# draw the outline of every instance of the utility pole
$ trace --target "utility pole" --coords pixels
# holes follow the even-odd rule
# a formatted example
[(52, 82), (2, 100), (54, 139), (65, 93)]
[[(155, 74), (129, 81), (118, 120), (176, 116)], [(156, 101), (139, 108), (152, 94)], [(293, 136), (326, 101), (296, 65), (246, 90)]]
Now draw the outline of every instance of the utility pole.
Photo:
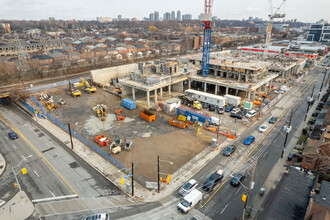
[(286, 135), (285, 139), (284, 144), (281, 155), (281, 158), (283, 158), (283, 155), (286, 147), (286, 143), (287, 141), (288, 135), (291, 129), (291, 124), (293, 112), (293, 108), (291, 111), (291, 114), (289, 124), (286, 130)]
[(157, 178), (158, 188), (158, 193), (160, 193), (160, 167), (159, 158), (159, 154), (157, 158), (158, 172), (158, 178), (157, 176), (158, 180)]
[(71, 132), (70, 123), (68, 123), (68, 127), (70, 138), (71, 144), (71, 148), (73, 151), (73, 145), (72, 136)]
[(251, 176), (249, 186), (248, 194), (247, 194), (244, 206), (243, 219), (244, 220), (245, 218), (246, 211), (247, 205), (248, 200), (251, 189), (252, 188), (253, 188), (252, 184), (255, 172), (256, 167), (258, 160), (258, 158), (257, 158), (254, 164), (254, 165)]
[(132, 197), (134, 197), (134, 163), (132, 160), (132, 177), (131, 175), (132, 183)]

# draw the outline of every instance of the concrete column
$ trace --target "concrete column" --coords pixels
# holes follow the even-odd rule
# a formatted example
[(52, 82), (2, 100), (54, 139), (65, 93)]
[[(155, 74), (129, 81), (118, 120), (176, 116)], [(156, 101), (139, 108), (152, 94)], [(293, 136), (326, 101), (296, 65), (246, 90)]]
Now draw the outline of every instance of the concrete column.
[(184, 81), (182, 81), (182, 86), (181, 89), (182, 87), (181, 92), (182, 94), (184, 91)]
[(239, 83), (241, 79), (241, 74), (239, 72), (238, 74), (238, 79)]
[(204, 92), (206, 92), (207, 88), (207, 83), (204, 83)]
[(162, 94), (163, 90), (161, 86), (160, 91), (160, 98), (162, 101)]
[(157, 103), (157, 90), (159, 89), (155, 89), (154, 94), (155, 103)]
[(264, 84), (264, 92), (267, 93), (267, 84)]
[(227, 70), (226, 74), (226, 78), (227, 80), (229, 76), (229, 72)]
[(171, 94), (171, 85), (169, 85), (168, 87), (169, 97)]
[(255, 92), (253, 92), (252, 97), (253, 100), (255, 100)]
[(135, 98), (135, 89), (136, 88), (132, 87), (132, 92), (133, 100), (137, 100)]
[(248, 98), (247, 96), (248, 101), (250, 101), (251, 95), (251, 91), (248, 92)]
[(237, 88), (236, 91), (236, 97), (238, 94), (239, 90)]
[(150, 91), (147, 91), (147, 105), (150, 106)]
[(228, 93), (229, 87), (226, 87), (226, 96)]
[(215, 85), (215, 95), (217, 95), (218, 91), (218, 87), (219, 86)]
[(188, 89), (191, 89), (191, 80), (188, 80)]
[(269, 83), (269, 87), (271, 90), (272, 84), (272, 80), (270, 80)]

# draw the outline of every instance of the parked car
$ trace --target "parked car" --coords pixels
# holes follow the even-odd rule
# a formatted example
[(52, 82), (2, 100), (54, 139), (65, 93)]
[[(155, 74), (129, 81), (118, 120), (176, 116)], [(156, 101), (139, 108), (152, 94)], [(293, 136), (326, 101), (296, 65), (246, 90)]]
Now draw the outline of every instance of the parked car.
[(317, 106), (316, 111), (321, 111), (322, 109), (322, 107), (318, 107)]
[(272, 117), (271, 119), (270, 117), (269, 123), (271, 124), (275, 124), (276, 120), (277, 122), (277, 117)]
[(18, 138), (18, 134), (16, 132), (12, 131), (8, 133), (10, 139), (13, 140)]
[(221, 170), (217, 171), (210, 175), (206, 180), (203, 185), (203, 189), (206, 191), (212, 191), (215, 186), (221, 181), (224, 175), (223, 176), (223, 172), (224, 171)]
[(291, 151), (288, 156), (288, 161), (291, 161), (293, 158), (293, 153)]
[(243, 112), (241, 111), (237, 113), (236, 116), (237, 119), (242, 119), (243, 117)]
[(223, 114), (224, 113), (224, 109), (220, 107), (217, 107), (217, 113), (219, 114)]
[(110, 219), (108, 214), (106, 213), (100, 213), (98, 214), (94, 214), (83, 218), (80, 220), (108, 220)]
[(187, 195), (189, 193), (198, 186), (198, 184), (196, 180), (192, 179), (191, 179), (182, 186), (179, 191), (179, 194), (183, 196)]
[(267, 130), (268, 126), (266, 125), (261, 125), (259, 128), (259, 132), (263, 133)]
[(208, 104), (204, 102), (202, 102), (202, 108), (207, 109), (208, 108)]
[(244, 180), (245, 176), (245, 175), (241, 173), (238, 173), (234, 175), (231, 180), (230, 184), (235, 187), (238, 187), (243, 180)]
[(229, 156), (236, 150), (236, 146), (235, 145), (231, 145), (229, 146), (224, 150), (223, 155), (225, 156)]
[(312, 114), (313, 117), (317, 117), (319, 114), (320, 113), (314, 112)]
[(273, 90), (274, 93), (278, 94), (279, 92), (279, 90)]
[(233, 110), (234, 107), (232, 106), (228, 106), (225, 110), (225, 112), (229, 112)]
[(245, 116), (248, 118), (250, 118), (256, 115), (257, 112), (254, 110), (252, 110), (248, 112)]
[(316, 121), (316, 119), (312, 119), (308, 121), (308, 124), (314, 125)]
[(249, 136), (244, 140), (244, 144), (247, 145), (249, 145), (253, 143), (255, 141), (255, 137), (253, 136)]
[(216, 107), (215, 106), (210, 104), (209, 107), (209, 111), (215, 111)]
[(237, 113), (241, 110), (239, 108), (235, 108), (230, 112), (236, 114)]

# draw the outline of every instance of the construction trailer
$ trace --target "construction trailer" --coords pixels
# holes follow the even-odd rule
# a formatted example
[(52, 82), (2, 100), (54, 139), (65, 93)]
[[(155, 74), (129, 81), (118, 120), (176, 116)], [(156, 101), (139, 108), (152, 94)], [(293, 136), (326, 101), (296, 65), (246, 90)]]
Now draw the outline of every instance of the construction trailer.
[(136, 102), (129, 99), (123, 99), (122, 102), (122, 106), (130, 110), (135, 109), (136, 109)]
[(185, 95), (190, 96), (201, 102), (202, 102), (216, 106), (223, 108), (223, 107), (227, 105), (227, 100), (225, 97), (212, 94), (204, 92), (201, 92), (196, 90), (188, 89), (189, 90), (185, 90)]
[(228, 95), (224, 95), (224, 97), (225, 97), (227, 101), (227, 105), (229, 105), (236, 106), (236, 107), (241, 105), (241, 97), (227, 94)]
[(204, 123), (209, 123), (211, 120), (211, 115), (206, 113), (200, 112), (202, 111), (197, 111), (190, 108), (183, 106), (179, 106), (181, 107), (177, 108), (177, 116), (183, 115), (184, 116), (188, 119), (187, 120), (194, 122), (197, 121)]
[(177, 98), (174, 98), (164, 101), (158, 103), (158, 110), (161, 111), (166, 112), (164, 113), (169, 113), (175, 111), (175, 109), (179, 107), (181, 104), (181, 100)]

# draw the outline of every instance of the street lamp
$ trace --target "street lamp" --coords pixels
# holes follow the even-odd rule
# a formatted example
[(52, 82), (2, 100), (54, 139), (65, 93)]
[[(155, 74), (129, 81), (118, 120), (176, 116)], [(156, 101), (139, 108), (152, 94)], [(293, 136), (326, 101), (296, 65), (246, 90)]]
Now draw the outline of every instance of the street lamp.
[(22, 156), (24, 158), (18, 163), (19, 164), (13, 167), (12, 165), (11, 168), (13, 173), (15, 177), (19, 190), (21, 197), (22, 197), (21, 191), (21, 187), (18, 180), (17, 176), (20, 171), (16, 173), (15, 171), (15, 167), (16, 169), (24, 160), (27, 161), (27, 159), (33, 156), (34, 155), (30, 155), (26, 157)]
[(157, 157), (158, 173), (157, 171), (158, 177), (157, 181), (158, 187), (158, 194), (160, 191), (160, 161), (165, 162), (167, 162), (171, 164), (171, 165), (175, 164), (173, 162), (166, 160), (160, 160), (159, 158), (159, 154)]

